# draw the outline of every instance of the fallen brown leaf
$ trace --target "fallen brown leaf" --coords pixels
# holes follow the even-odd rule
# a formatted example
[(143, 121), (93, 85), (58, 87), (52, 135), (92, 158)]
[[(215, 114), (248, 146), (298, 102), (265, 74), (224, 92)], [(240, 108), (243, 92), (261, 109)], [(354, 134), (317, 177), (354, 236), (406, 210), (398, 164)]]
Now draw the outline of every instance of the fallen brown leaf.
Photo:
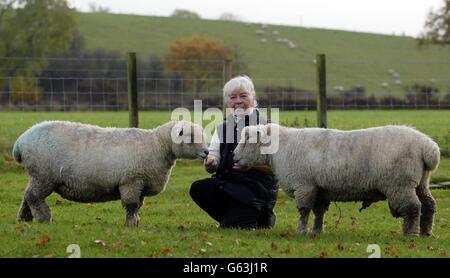
[(172, 249), (170, 248), (166, 248), (162, 250), (163, 255), (167, 257), (171, 257), (173, 256), (172, 251)]
[(294, 237), (295, 235), (296, 234), (291, 231), (287, 231), (289, 232), (279, 234), (282, 236), (280, 237)]
[(343, 251), (344, 249), (344, 248), (343, 244), (339, 243), (337, 246), (337, 248), (339, 251)]
[(328, 254), (324, 251), (322, 251), (319, 256), (321, 258), (327, 258), (328, 256)]
[(385, 253), (387, 253), (391, 255), (396, 255), (398, 251), (397, 250), (394, 246), (387, 246), (385, 249)]
[(274, 250), (278, 249), (278, 245), (276, 243), (272, 242), (271, 245), (271, 249)]
[(280, 251), (280, 253), (289, 254), (293, 252), (293, 249), (291, 248), (287, 248), (287, 249)]
[(408, 248), (412, 249), (417, 247), (416, 243), (415, 242), (411, 242), (408, 246)]
[(36, 247), (41, 248), (45, 248), (43, 247), (47, 246), (50, 241), (49, 235), (45, 234), (35, 243)]

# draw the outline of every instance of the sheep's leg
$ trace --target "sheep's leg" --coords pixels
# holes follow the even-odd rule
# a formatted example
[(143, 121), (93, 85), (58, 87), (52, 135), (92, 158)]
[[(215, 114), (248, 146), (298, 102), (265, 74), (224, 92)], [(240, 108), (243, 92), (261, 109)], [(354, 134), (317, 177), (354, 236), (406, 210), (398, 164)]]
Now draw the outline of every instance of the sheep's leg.
[(310, 212), (314, 205), (317, 193), (317, 189), (314, 187), (301, 186), (296, 190), (294, 194), (296, 202), (297, 208), (300, 214), (300, 217), (297, 229), (297, 234), (306, 234), (308, 230), (307, 226)]
[(312, 229), (313, 234), (320, 234), (323, 230), (323, 221), (325, 212), (328, 210), (330, 203), (329, 201), (319, 200), (321, 201), (316, 201), (316, 202), (313, 208), (313, 211), (315, 215), (313, 227), (313, 231)]
[(126, 211), (126, 220), (125, 225), (128, 226), (137, 227), (139, 223), (140, 219), (138, 213), (138, 211), (141, 206), (143, 202), (142, 193), (143, 186), (142, 183), (136, 182), (128, 185), (120, 186), (119, 189), (121, 197), (122, 204)]
[[(45, 199), (47, 197), (53, 192), (53, 187), (40, 182), (35, 179), (30, 177), (29, 183), (25, 191), (24, 198), (21, 208), (19, 212), (19, 216), (21, 220), (30, 219), (28, 212), (27, 206), (28, 206), (32, 216), (37, 222), (51, 222), (51, 211), (48, 205), (46, 204)], [(25, 202), (28, 205), (24, 205)]]
[(417, 195), (414, 188), (412, 188), (405, 191), (397, 192), (388, 197), (388, 200), (392, 215), (395, 217), (402, 217), (404, 221), (403, 224), (403, 231), (404, 235), (412, 235), (416, 236), (419, 235), (419, 229), (421, 209), (421, 204)]
[[(137, 210), (139, 210), (144, 204), (144, 197), (146, 197), (142, 194), (141, 193), (139, 205)], [(140, 217), (138, 212), (136, 214), (138, 224), (140, 221)]]
[(434, 216), (436, 208), (436, 203), (428, 187), (420, 186), (416, 189), (417, 195), (421, 203), (420, 229), (420, 234), (424, 236), (428, 236), (432, 235), (433, 224), (434, 220)]
[(307, 225), (308, 223), (309, 215), (311, 210), (306, 208), (301, 208), (300, 210), (299, 208), (300, 217), (299, 222), (297, 228), (297, 232), (298, 234), (303, 235), (307, 233), (308, 231)]
[(22, 201), (21, 207), (19, 210), (17, 217), (17, 221), (22, 221), (31, 222), (33, 219), (32, 213), (30, 207), (24, 197)]

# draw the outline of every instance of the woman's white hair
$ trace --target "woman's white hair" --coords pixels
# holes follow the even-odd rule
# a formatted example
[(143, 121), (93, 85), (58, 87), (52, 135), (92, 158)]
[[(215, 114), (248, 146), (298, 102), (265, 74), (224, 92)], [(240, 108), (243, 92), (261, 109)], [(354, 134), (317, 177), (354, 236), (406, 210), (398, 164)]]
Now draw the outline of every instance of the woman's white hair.
[(241, 90), (246, 92), (253, 97), (253, 107), (257, 107), (256, 95), (253, 82), (252, 81), (248, 76), (244, 75), (241, 76), (238, 76), (233, 78), (227, 82), (224, 86), (223, 91), (223, 100), (226, 104), (228, 102), (232, 93), (238, 90)]

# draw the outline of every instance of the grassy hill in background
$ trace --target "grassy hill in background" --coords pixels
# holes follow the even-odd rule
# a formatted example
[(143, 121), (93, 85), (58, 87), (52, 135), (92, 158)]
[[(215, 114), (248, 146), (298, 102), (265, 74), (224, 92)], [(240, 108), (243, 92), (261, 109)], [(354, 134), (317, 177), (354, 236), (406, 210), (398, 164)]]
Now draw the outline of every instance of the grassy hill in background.
[[(165, 17), (107, 14), (103, 13), (79, 13), (77, 16), (81, 33), (85, 37), (87, 49), (100, 48), (124, 53), (131, 51), (136, 51), (139, 59), (147, 59), (152, 55), (162, 56), (167, 50), (169, 44), (179, 37), (184, 37), (196, 34), (215, 37), (229, 47), (237, 48), (247, 65), (246, 73), (252, 76), (258, 88), (269, 85), (293, 86), (308, 90), (315, 90), (315, 67), (313, 61), (317, 53), (327, 54), (328, 87), (331, 92), (337, 86), (343, 86), (345, 90), (355, 86), (363, 86), (367, 91), (367, 95), (381, 96), (390, 94), (404, 97), (406, 86), (416, 83), (435, 86), (440, 89), (440, 96), (444, 97), (450, 90), (450, 49), (432, 45), (423, 49), (418, 49), (415, 40), (410, 37), (405, 37), (342, 31), (284, 26), (267, 25), (266, 35), (257, 35), (255, 31), (261, 29), (261, 24), (251, 24), (236, 22), (188, 19)], [(297, 48), (291, 49), (285, 44), (277, 43), (276, 38), (286, 38), (296, 44)], [(387, 71), (391, 69), (398, 73), (399, 77), (395, 78)], [(389, 87), (381, 87), (383, 82), (389, 83)], [(278, 31), (280, 35), (274, 35), (272, 31)], [(262, 38), (267, 40), (266, 44), (261, 43)], [(396, 84), (394, 80), (400, 80), (401, 84)]]

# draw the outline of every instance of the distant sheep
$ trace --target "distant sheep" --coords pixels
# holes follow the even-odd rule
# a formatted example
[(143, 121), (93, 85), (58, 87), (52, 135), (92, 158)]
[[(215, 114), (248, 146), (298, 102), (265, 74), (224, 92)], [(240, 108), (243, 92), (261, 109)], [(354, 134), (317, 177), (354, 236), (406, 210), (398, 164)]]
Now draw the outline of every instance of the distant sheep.
[(283, 44), (286, 43), (287, 43), (290, 41), (286, 38), (277, 38), (277, 40), (276, 41)]
[[(51, 222), (51, 211), (44, 199), (55, 191), (64, 198), (79, 202), (102, 202), (120, 199), (126, 211), (126, 226), (137, 226), (139, 221), (138, 210), (142, 205), (145, 196), (155, 195), (165, 190), (169, 176), (177, 158), (202, 159), (207, 156), (207, 147), (202, 128), (198, 125), (183, 121), (179, 122), (170, 122), (151, 130), (132, 128), (101, 128), (97, 126), (61, 121), (50, 121), (37, 124), (26, 131), (17, 139), (13, 149), (13, 155), (16, 161), (23, 164), (29, 176), (29, 182), (17, 217), (18, 221), (26, 221)], [(180, 143), (180, 138), (190, 139), (195, 135), (199, 143)], [(172, 138), (179, 140), (174, 142)]]
[(287, 43), (289, 48), (293, 49), (298, 47), (297, 46), (297, 45), (291, 41), (288, 41)]
[[(427, 136), (412, 128), (401, 126), (389, 126), (350, 131), (314, 128), (297, 129), (271, 125), (246, 127), (243, 131), (242, 138), (246, 138), (246, 142), (258, 142), (253, 144), (241, 142), (234, 151), (234, 162), (242, 167), (247, 168), (260, 164), (269, 165), (279, 181), (279, 185), (291, 196), (295, 197), (297, 207), (301, 216), (297, 231), (301, 234), (306, 233), (309, 214), (312, 209), (315, 217), (312, 233), (320, 233), (322, 229), (323, 217), (331, 201), (363, 201), (362, 209), (377, 201), (387, 199), (392, 215), (404, 218), (403, 231), (404, 235), (431, 235), (435, 210), (435, 201), (429, 189), (429, 181), (432, 171), (438, 167), (440, 156), (439, 146)], [(279, 132), (278, 151), (273, 154), (261, 154), (260, 149), (267, 144), (267, 139), (277, 128)]]

